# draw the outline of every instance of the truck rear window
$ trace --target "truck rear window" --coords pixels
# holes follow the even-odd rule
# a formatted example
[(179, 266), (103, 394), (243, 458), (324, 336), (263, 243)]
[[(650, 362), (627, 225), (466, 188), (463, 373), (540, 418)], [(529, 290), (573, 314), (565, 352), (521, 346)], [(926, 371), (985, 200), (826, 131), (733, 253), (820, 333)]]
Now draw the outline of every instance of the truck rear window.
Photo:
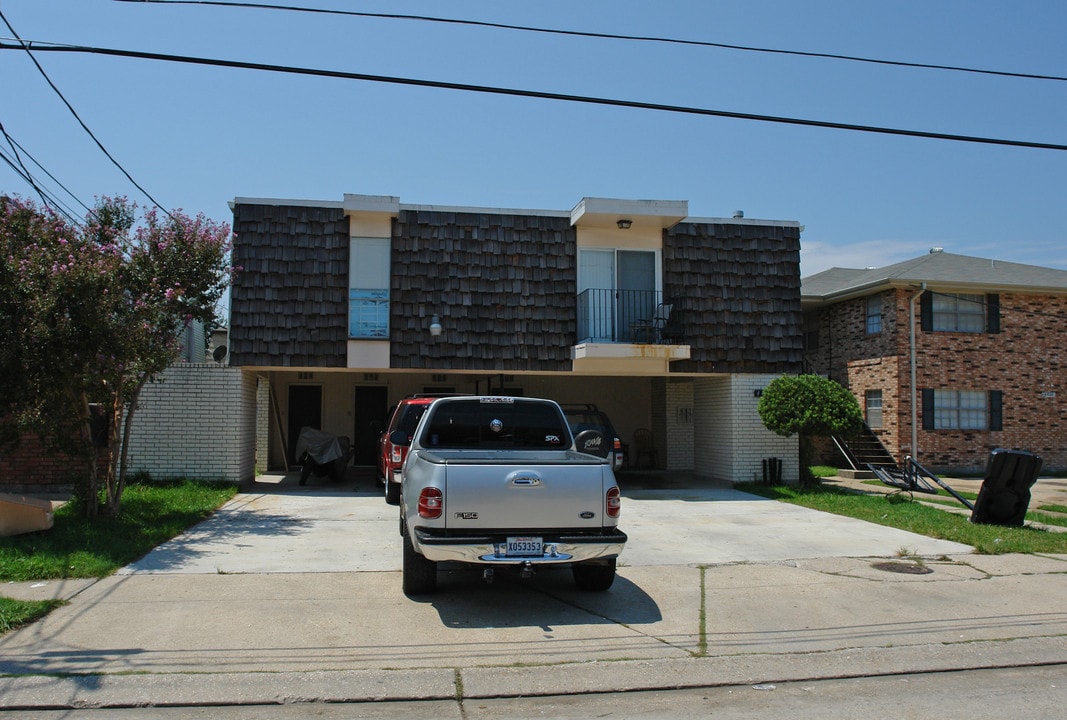
[(558, 449), (569, 447), (571, 442), (569, 430), (558, 410), (552, 404), (525, 401), (517, 399), (495, 402), (472, 399), (438, 404), (424, 428), (420, 443), (425, 447), (445, 449)]

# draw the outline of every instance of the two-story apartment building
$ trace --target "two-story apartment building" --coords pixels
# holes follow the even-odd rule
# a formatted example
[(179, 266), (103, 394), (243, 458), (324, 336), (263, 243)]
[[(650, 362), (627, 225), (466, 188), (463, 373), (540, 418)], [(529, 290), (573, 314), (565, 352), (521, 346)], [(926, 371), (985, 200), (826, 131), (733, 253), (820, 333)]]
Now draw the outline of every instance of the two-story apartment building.
[(807, 369), (837, 380), (853, 392), (865, 413), (867, 424), (899, 464), (909, 455), (933, 470), (974, 472), (985, 469), (990, 450), (999, 447), (1028, 450), (1042, 456), (1047, 470), (1067, 468), (1067, 278), (1065, 271), (947, 253), (936, 247), (929, 254), (886, 267), (862, 269), (832, 268), (802, 280)]
[(257, 467), (283, 467), (290, 462), (299, 427), (308, 425), (352, 439), (356, 464), (374, 464), (374, 446), (390, 405), (416, 391), (541, 395), (565, 403), (594, 403), (609, 414), (625, 444), (639, 427), (653, 430), (659, 467), (735, 481), (757, 479), (763, 458), (782, 458), (785, 478), (797, 478), (796, 440), (767, 432), (756, 413), (759, 390), (777, 376), (802, 370), (802, 322), (799, 268), (800, 226), (795, 222), (688, 217), (688, 202), (584, 198), (571, 210), (534, 210), (408, 205), (391, 196), (346, 195), (336, 202), (237, 198), (234, 202), (234, 265), (241, 268), (231, 290), (229, 363), (257, 379)]

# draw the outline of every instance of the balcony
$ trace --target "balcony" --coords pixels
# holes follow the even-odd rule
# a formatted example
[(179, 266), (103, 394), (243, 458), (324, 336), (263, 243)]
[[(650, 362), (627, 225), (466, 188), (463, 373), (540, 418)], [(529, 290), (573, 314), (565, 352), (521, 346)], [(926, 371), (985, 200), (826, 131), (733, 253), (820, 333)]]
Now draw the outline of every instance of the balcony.
[(655, 291), (588, 289), (577, 295), (577, 341), (571, 353), (575, 371), (585, 370), (658, 373), (667, 371), (669, 362), (690, 358), (690, 347), (679, 340), (676, 323), (670, 323), (670, 306), (663, 303), (662, 293)]

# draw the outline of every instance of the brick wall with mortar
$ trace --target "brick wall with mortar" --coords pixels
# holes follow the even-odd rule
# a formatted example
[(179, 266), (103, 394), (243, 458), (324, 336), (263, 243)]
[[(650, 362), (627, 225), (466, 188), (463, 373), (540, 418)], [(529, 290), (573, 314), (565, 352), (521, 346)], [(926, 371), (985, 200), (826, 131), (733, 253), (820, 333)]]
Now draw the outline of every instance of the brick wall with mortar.
[[(915, 303), (916, 348), (918, 451), (911, 453), (911, 405), (908, 310), (912, 291), (902, 289), (884, 294), (882, 333), (871, 337), (866, 334), (866, 300), (861, 298), (833, 305), (806, 315), (806, 330), (820, 334), (818, 348), (806, 354), (810, 367), (846, 385), (862, 404), (866, 389), (882, 389), (887, 427), (879, 435), (898, 461), (912, 453), (924, 465), (938, 471), (982, 472), (992, 449), (999, 447), (1025, 449), (1042, 456), (1046, 470), (1067, 468), (1067, 358), (1062, 344), (1067, 335), (1067, 300), (1064, 296), (1000, 293), (1000, 333), (927, 332), (922, 330), (919, 303)], [(984, 392), (995, 390), (1003, 391), (1003, 430), (922, 430), (921, 392), (923, 388)]]
[(134, 418), (127, 461), (128, 473), (148, 472), (153, 479), (193, 478), (246, 483), (254, 479), (255, 461), (256, 376), (243, 374), (240, 369), (209, 364), (185, 364), (168, 368), (157, 380), (144, 387)]
[(777, 375), (753, 374), (741, 374), (729, 376), (694, 380), (695, 474), (735, 482), (758, 481), (762, 479), (763, 459), (775, 457), (782, 460), (782, 481), (795, 483), (799, 476), (797, 437), (782, 437), (766, 429), (757, 411), (758, 398), (755, 393), (771, 382)]
[[(20, 439), (18, 447), (0, 455), (0, 492), (20, 494), (27, 493), (53, 493), (66, 494), (71, 491), (84, 471), (84, 460), (47, 451), (36, 435), (28, 434)], [(105, 447), (97, 452), (98, 475), (103, 478), (110, 455)]]

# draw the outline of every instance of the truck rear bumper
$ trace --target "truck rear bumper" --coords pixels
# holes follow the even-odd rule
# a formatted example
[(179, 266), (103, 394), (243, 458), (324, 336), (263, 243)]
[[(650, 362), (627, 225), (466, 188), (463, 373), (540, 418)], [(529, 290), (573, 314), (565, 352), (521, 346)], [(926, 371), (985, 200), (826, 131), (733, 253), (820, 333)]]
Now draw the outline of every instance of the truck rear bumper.
[[(595, 535), (543, 534), (543, 552), (539, 555), (506, 555), (506, 537), (485, 535), (460, 537), (437, 535), (415, 527), (413, 538), (415, 549), (427, 559), (438, 562), (458, 562), (478, 564), (552, 564), (582, 562), (590, 560), (616, 558), (623, 550), (627, 537), (623, 532), (615, 530)], [(533, 534), (525, 531), (524, 535)]]

